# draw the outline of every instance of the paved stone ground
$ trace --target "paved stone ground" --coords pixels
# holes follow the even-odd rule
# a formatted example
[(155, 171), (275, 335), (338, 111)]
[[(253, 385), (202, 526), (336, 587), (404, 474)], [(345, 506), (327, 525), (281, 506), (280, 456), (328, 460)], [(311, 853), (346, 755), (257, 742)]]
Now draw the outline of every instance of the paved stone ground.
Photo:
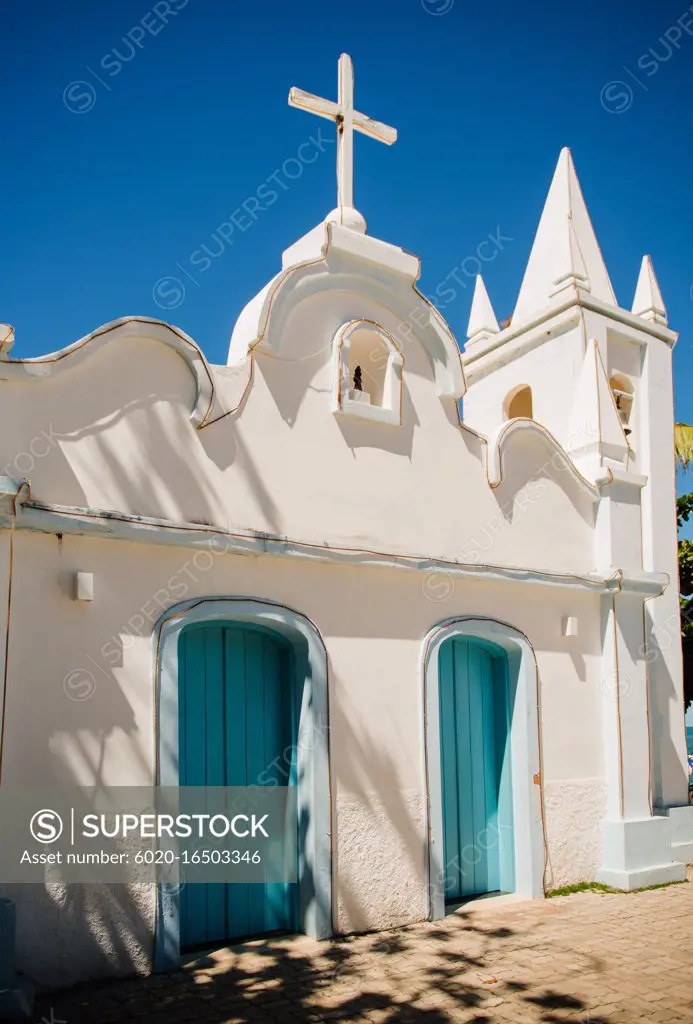
[(585, 1024), (637, 1024), (641, 1022), (693, 1022), (693, 883), (631, 894), (584, 894), (457, 913), (441, 922), (421, 924), (390, 932), (318, 944), (303, 937), (254, 942), (216, 952), (171, 975), (108, 983), (41, 999), (35, 1021), (100, 1024), (130, 1021), (158, 1024), (244, 1024), (248, 1022), (355, 1021), (387, 1024), (460, 1021), (482, 1024), (549, 1024), (568, 1020)]

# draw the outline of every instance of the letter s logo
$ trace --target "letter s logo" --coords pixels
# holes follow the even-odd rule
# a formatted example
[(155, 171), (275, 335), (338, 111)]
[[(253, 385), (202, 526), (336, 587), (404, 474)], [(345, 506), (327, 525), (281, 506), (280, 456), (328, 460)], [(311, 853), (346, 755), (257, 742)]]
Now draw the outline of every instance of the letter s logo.
[(61, 836), (63, 829), (63, 821), (58, 813), (48, 809), (44, 809), (35, 813), (30, 822), (30, 830), (33, 837), (37, 842), (44, 844), (53, 843)]

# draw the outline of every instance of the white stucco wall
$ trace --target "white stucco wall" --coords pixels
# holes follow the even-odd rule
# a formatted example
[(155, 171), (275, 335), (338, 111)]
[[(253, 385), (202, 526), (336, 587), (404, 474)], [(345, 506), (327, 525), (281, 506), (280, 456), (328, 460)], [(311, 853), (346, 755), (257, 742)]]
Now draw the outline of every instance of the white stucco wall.
[[(16, 536), (3, 784), (23, 786), (57, 779), (86, 785), (142, 785), (152, 782), (154, 750), (152, 627), (163, 606), (199, 595), (245, 595), (285, 603), (309, 617), (319, 629), (328, 651), (335, 850), (334, 924), (341, 932), (389, 927), (427, 917), (424, 763), (420, 662), (423, 639), (435, 624), (452, 616), (472, 614), (502, 619), (528, 635), (536, 650), (541, 691), (546, 827), (556, 881), (588, 878), (600, 827), (593, 805), (602, 769), (598, 729), (600, 693), (597, 641), (598, 596), (532, 586), (530, 602), (523, 584), (446, 581), (445, 599), (425, 574), (378, 569), (300, 565), (286, 559), (240, 557), (226, 554), (192, 560), (194, 552), (111, 540), (50, 536), (19, 531)], [(82, 913), (86, 900), (99, 898), (71, 887), (65, 892), (51, 891), (34, 906), (35, 895), (20, 893), (20, 951), (24, 968), (50, 982), (63, 984), (90, 975), (142, 968), (151, 954), (152, 890), (106, 892), (95, 916)], [(76, 570), (94, 572), (96, 596), (92, 604), (72, 600), (70, 584)], [(576, 800), (575, 813), (581, 816), (579, 843), (562, 841), (568, 802)], [(579, 617), (580, 636), (562, 637), (561, 620), (567, 613)], [(64, 680), (70, 693), (82, 692), (75, 679), (93, 679), (94, 693), (85, 700), (69, 699)], [(571, 721), (569, 734), (556, 723)]]
[[(534, 419), (546, 426), (564, 445), (567, 439), (573, 389), (579, 374), (584, 354), (584, 343), (581, 323), (572, 328), (542, 340), (518, 359), (500, 360), (491, 373), (475, 379), (464, 400), (464, 418), (469, 424), (483, 433), (489, 433), (506, 418), (504, 407), (505, 399), (518, 385), (525, 384), (531, 386)], [(472, 345), (465, 351), (465, 356), (471, 359), (475, 356), (476, 346)]]

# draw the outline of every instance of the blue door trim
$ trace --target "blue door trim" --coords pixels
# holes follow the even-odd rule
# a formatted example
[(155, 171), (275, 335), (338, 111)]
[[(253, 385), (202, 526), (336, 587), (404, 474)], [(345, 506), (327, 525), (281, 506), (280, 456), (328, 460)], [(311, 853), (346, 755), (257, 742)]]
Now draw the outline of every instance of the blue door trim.
[(443, 799), (442, 794), (439, 689), (439, 656), (441, 646), (452, 637), (471, 638), (488, 642), (503, 649), (507, 656), (510, 685), (514, 687), (515, 695), (510, 731), (515, 869), (515, 892), (536, 898), (544, 895), (544, 840), (541, 785), (534, 784), (535, 777), (540, 779), (540, 720), (538, 678), (535, 653), (527, 637), (517, 629), (502, 622), (478, 616), (462, 616), (439, 623), (428, 633), (423, 645), (421, 663), (423, 698), (423, 736), (425, 756), (425, 777), (427, 793), (427, 827), (426, 862), (430, 915), (432, 921), (445, 916)]
[[(297, 755), (297, 778), (300, 846), (299, 857), (299, 929), (315, 939), (327, 938), (333, 934), (332, 899), (332, 815), (329, 743), (329, 714), (327, 653), (317, 627), (305, 616), (285, 606), (269, 601), (239, 597), (214, 597), (186, 601), (167, 610), (157, 624), (154, 633), (155, 721), (156, 786), (179, 786), (178, 705), (179, 683), (178, 654), (180, 631), (191, 624), (213, 621), (261, 626), (285, 638), (293, 649), (293, 668), (303, 695), (298, 732)], [(154, 951), (154, 970), (163, 971), (177, 968), (180, 962), (179, 892), (175, 885), (158, 887)]]

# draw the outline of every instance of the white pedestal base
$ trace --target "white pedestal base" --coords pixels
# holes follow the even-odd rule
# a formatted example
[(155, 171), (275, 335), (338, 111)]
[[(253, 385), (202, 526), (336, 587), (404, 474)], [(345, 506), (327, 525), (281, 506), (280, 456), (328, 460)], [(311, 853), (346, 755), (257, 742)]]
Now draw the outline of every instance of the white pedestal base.
[(350, 402), (357, 402), (364, 405), (370, 405), (371, 401), (370, 393), (356, 389), (352, 389), (347, 392), (347, 397)]
[(604, 869), (599, 870), (596, 880), (613, 888), (627, 891), (686, 880), (686, 865), (682, 863), (672, 863), (668, 865), (655, 866), (637, 871), (619, 871)]
[(672, 856), (675, 861), (680, 861), (687, 864), (693, 864), (693, 805), (655, 809), (655, 815), (664, 817), (670, 824)]
[(603, 826), (603, 850), (602, 865), (595, 879), (616, 888), (627, 890), (665, 883), (686, 880), (686, 864), (672, 858), (671, 826), (668, 817), (657, 816), (638, 820), (624, 821), (606, 821)]

